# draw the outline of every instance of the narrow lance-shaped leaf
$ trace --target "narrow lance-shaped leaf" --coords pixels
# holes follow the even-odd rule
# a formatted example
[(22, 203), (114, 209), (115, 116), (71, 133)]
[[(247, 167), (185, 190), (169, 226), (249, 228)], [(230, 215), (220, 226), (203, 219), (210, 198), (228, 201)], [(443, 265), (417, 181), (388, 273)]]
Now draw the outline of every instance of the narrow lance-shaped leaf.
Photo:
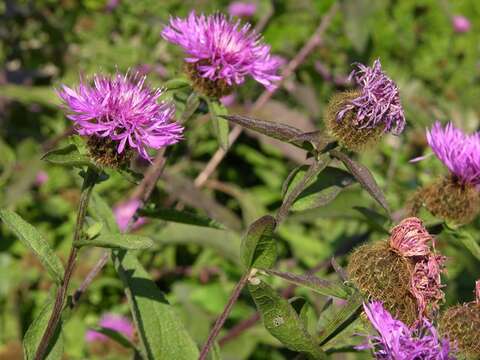
[(109, 233), (105, 234), (102, 234), (92, 239), (81, 240), (76, 243), (76, 247), (93, 246), (107, 248), (117, 249), (134, 250), (138, 250), (150, 248), (153, 244), (153, 241), (149, 237), (137, 235), (127, 234), (120, 234), (118, 233), (114, 234)]
[(166, 208), (156, 208), (154, 209), (144, 209), (140, 210), (140, 215), (151, 218), (159, 219), (172, 222), (205, 227), (209, 227), (219, 229), (225, 229), (225, 227), (216, 221), (205, 216), (204, 216), (189, 212)]
[[(43, 335), (47, 327), (49, 319), (53, 309), (54, 300), (52, 296), (49, 296), (47, 300), (40, 311), (40, 312), (30, 325), (23, 339), (23, 348), (25, 360), (33, 360), (35, 357), (36, 351)], [(44, 360), (60, 360), (63, 356), (63, 339), (61, 325), (61, 323), (51, 341), (51, 345)]]
[(300, 275), (284, 272), (273, 270), (266, 270), (267, 273), (276, 276), (296, 285), (303, 286), (308, 288), (316, 292), (326, 296), (332, 296), (343, 299), (347, 299), (349, 295), (347, 289), (341, 282), (337, 282), (321, 279), (313, 275)]
[(369, 169), (363, 165), (357, 162), (350, 158), (345, 154), (341, 152), (333, 149), (330, 153), (332, 156), (342, 161), (347, 168), (357, 180), (369, 193), (386, 211), (390, 216), (390, 210), (386, 200), (385, 196), (375, 180)]
[(242, 241), (240, 253), (240, 256), (244, 265), (248, 269), (253, 268), (269, 268), (274, 265), (277, 257), (276, 246), (273, 236), (276, 225), (275, 219), (271, 215), (266, 215), (252, 223), (246, 233)]
[(224, 116), (228, 114), (228, 110), (218, 101), (208, 101), (209, 109), (214, 128), (214, 130), (221, 148), (225, 150), (228, 149), (229, 143), (228, 145), (229, 126), (228, 121), (224, 120)]
[(322, 350), (318, 347), (313, 338), (308, 332), (304, 324), (293, 307), (287, 300), (283, 298), (273, 289), (269, 285), (257, 278), (250, 279), (248, 288), (261, 315), (265, 328), (288, 348), (294, 351), (306, 353), (314, 359), (325, 359), (326, 357)]
[(101, 171), (90, 159), (86, 154), (81, 154), (78, 150), (77, 145), (71, 144), (67, 146), (62, 148), (52, 150), (43, 155), (42, 159), (50, 163), (63, 166), (82, 167), (86, 166), (100, 172)]
[(100, 327), (101, 326), (97, 327), (94, 327), (90, 329), (94, 331), (104, 335), (116, 342), (124, 347), (132, 349), (136, 351), (137, 349), (135, 345), (124, 335), (121, 333), (110, 328)]
[(0, 217), (4, 223), (8, 226), (25, 245), (30, 248), (39, 259), (42, 264), (43, 264), (54, 281), (60, 284), (63, 280), (64, 269), (61, 261), (55, 254), (41, 234), (30, 224), (13, 211), (6, 209), (0, 209)]
[(196, 346), (171, 306), (133, 253), (129, 251), (114, 251), (113, 258), (115, 268), (125, 286), (127, 296), (140, 341), (142, 355), (146, 360), (196, 360), (199, 354)]

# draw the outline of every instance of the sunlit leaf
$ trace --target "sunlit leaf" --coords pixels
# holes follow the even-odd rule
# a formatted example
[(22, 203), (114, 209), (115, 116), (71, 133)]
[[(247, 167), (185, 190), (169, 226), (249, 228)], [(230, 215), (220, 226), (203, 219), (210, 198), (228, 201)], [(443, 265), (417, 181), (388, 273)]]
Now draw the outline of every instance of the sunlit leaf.
[(276, 260), (277, 255), (276, 244), (273, 236), (276, 225), (276, 220), (271, 216), (267, 215), (253, 222), (248, 229), (243, 239), (240, 252), (240, 255), (244, 265), (248, 269), (253, 268), (268, 268), (274, 265)]
[(78, 241), (75, 245), (78, 247), (91, 246), (116, 249), (134, 250), (138, 250), (150, 248), (153, 245), (153, 241), (149, 237), (137, 235), (127, 234), (122, 234), (119, 233), (115, 234), (101, 234), (93, 239), (83, 240)]

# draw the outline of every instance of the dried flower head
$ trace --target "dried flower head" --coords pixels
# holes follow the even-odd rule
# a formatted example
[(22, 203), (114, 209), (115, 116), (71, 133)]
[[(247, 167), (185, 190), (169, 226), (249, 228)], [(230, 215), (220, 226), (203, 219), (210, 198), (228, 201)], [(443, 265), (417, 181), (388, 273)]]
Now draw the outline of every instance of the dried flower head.
[(472, 134), (466, 134), (452, 124), (448, 123), (443, 129), (440, 122), (436, 121), (431, 130), (427, 130), (427, 140), (429, 145), (435, 154), (450, 171), (453, 176), (463, 185), (480, 185), (480, 132)]
[(241, 25), (240, 21), (234, 21), (221, 14), (206, 16), (202, 14), (197, 16), (193, 10), (186, 19), (176, 18), (171, 18), (170, 23), (162, 32), (163, 39), (182, 47), (187, 56), (185, 60), (189, 75), (198, 90), (209, 96), (220, 97), (226, 95), (231, 92), (233, 86), (242, 84), (247, 76), (250, 76), (270, 90), (274, 89), (274, 82), (280, 78), (276, 75), (279, 64), (270, 54), (270, 47), (263, 43), (260, 36), (251, 28), (250, 24)]
[(433, 241), (432, 237), (428, 232), (419, 218), (411, 217), (403, 220), (397, 225), (391, 229), (391, 234), (389, 242), (391, 247), (399, 252), (399, 254), (406, 257), (415, 256), (424, 256), (430, 253), (430, 246), (429, 242)]
[[(126, 337), (132, 340), (134, 335), (134, 328), (132, 324), (128, 318), (119, 315), (113, 314), (106, 314), (102, 316), (99, 322), (99, 326), (105, 328), (111, 329), (116, 331), (122, 334)], [(104, 335), (100, 333), (93, 330), (88, 330), (86, 334), (86, 341), (89, 342), (101, 341), (102, 342), (107, 340), (108, 338)]]
[(471, 302), (450, 307), (441, 314), (439, 321), (439, 330), (441, 334), (449, 339), (450, 343), (457, 346), (460, 353), (467, 359), (480, 359), (480, 342), (478, 339), (480, 332), (480, 279), (475, 284), (475, 300)]
[(337, 115), (337, 120), (341, 122), (347, 113), (353, 111), (356, 115), (352, 120), (354, 126), (360, 129), (381, 127), (384, 132), (391, 132), (398, 135), (403, 131), (405, 124), (405, 118), (401, 104), (398, 89), (396, 85), (381, 69), (380, 59), (376, 59), (372, 67), (369, 67), (359, 63), (355, 64), (358, 68), (353, 70), (350, 76), (360, 86), (361, 92), (359, 96), (349, 101)]
[(174, 104), (167, 102), (158, 102), (159, 97), (164, 93), (160, 89), (152, 90), (145, 83), (145, 77), (117, 74), (113, 76), (95, 75), (91, 84), (82, 80), (76, 90), (64, 85), (58, 91), (58, 96), (63, 100), (68, 118), (74, 121), (77, 132), (81, 135), (90, 137), (88, 143), (92, 157), (100, 164), (108, 166), (116, 166), (126, 162), (134, 151), (147, 160), (151, 160), (146, 148), (158, 149), (181, 141), (183, 129), (180, 125), (172, 121), (175, 111)]
[(381, 360), (413, 360), (417, 359), (428, 360), (454, 360), (455, 358), (451, 353), (448, 341), (439, 337), (437, 332), (430, 322), (425, 319), (417, 325), (414, 329), (410, 329), (407, 325), (400, 321), (395, 319), (383, 306), (381, 302), (373, 302), (369, 304), (364, 304), (364, 309), (367, 316), (371, 323), (380, 336), (368, 336), (369, 343), (356, 348), (359, 349), (373, 349), (375, 358)]

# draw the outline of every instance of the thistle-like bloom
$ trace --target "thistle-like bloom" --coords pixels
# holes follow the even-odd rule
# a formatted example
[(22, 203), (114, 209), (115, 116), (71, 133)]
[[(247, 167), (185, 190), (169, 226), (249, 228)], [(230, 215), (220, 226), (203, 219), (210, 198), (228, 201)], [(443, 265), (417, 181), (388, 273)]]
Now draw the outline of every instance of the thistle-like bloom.
[(436, 121), (431, 130), (427, 130), (427, 141), (435, 154), (457, 179), (461, 184), (480, 185), (480, 132), (470, 134), (466, 134), (449, 122), (443, 129), (440, 122)]
[(228, 11), (231, 16), (244, 17), (249, 17), (253, 15), (256, 11), (257, 7), (255, 3), (249, 2), (235, 1), (229, 4)]
[(382, 126), (385, 132), (391, 132), (398, 136), (403, 130), (405, 125), (405, 118), (399, 95), (398, 89), (396, 85), (381, 69), (381, 63), (377, 58), (371, 68), (359, 63), (355, 64), (357, 67), (350, 75), (360, 87), (361, 91), (359, 96), (349, 101), (337, 115), (337, 121), (342, 121), (347, 112), (353, 111), (357, 114), (352, 120), (354, 126), (360, 129), (373, 129)]
[(235, 22), (222, 14), (218, 14), (207, 16), (203, 15), (197, 15), (192, 11), (186, 19), (176, 18), (171, 18), (170, 23), (162, 32), (162, 36), (168, 41), (182, 47), (187, 56), (184, 60), (189, 64), (194, 66), (195, 75), (213, 82), (223, 82), (229, 87), (242, 84), (247, 76), (250, 76), (270, 90), (274, 89), (274, 82), (280, 78), (276, 74), (279, 64), (270, 54), (270, 47), (262, 42), (260, 35), (251, 29), (250, 24), (241, 25), (240, 21)]
[[(132, 324), (128, 318), (119, 315), (113, 314), (104, 314), (100, 320), (99, 325), (101, 327), (106, 328), (117, 331), (132, 341), (134, 333), (134, 328)], [(104, 335), (100, 333), (93, 330), (88, 330), (85, 336), (86, 342), (93, 342), (98, 341), (103, 342), (109, 339)]]
[(417, 256), (424, 256), (430, 253), (430, 242), (434, 240), (425, 228), (421, 220), (415, 217), (411, 217), (403, 220), (397, 225), (391, 229), (391, 233), (389, 242), (391, 247), (399, 252), (399, 254), (406, 257)]
[(455, 358), (450, 352), (450, 346), (447, 340), (439, 338), (437, 331), (426, 319), (415, 328), (411, 329), (401, 321), (394, 319), (390, 313), (384, 309), (381, 302), (373, 302), (369, 304), (364, 304), (364, 310), (373, 326), (377, 331), (380, 336), (368, 336), (369, 343), (356, 348), (359, 349), (372, 349), (377, 360), (454, 360)]
[(95, 138), (101, 142), (113, 142), (116, 146), (117, 153), (121, 154), (127, 150), (136, 150), (144, 159), (151, 160), (146, 148), (158, 149), (181, 141), (183, 129), (180, 125), (172, 121), (175, 110), (173, 103), (157, 101), (164, 94), (161, 89), (152, 90), (145, 83), (145, 77), (117, 74), (113, 76), (95, 75), (91, 84), (81, 80), (76, 90), (64, 85), (58, 91), (58, 96), (63, 100), (67, 113), (67, 117), (75, 123), (77, 132), (81, 135)]

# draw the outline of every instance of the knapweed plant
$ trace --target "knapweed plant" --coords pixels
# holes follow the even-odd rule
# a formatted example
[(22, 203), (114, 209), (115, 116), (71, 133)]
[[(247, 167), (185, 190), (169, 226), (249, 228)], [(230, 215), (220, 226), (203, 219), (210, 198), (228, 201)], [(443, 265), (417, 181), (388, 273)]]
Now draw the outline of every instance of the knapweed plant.
[[(105, 311), (96, 324), (89, 320), (85, 337), (88, 358), (129, 358), (149, 360), (177, 360), (238, 359), (222, 353), (232, 338), (248, 335), (258, 320), (264, 325), (260, 332), (289, 359), (329, 359), (336, 353), (347, 352), (368, 358), (398, 360), (480, 359), (480, 281), (475, 284), (475, 300), (446, 308), (449, 289), (444, 282), (447, 262), (461, 262), (457, 252), (444, 252), (446, 239), (455, 239), (458, 248), (464, 246), (476, 257), (480, 257), (479, 243), (462, 226), (474, 222), (480, 210), (480, 133), (466, 134), (454, 125), (435, 122), (425, 133), (429, 147), (448, 170), (435, 181), (403, 195), (402, 203), (390, 206), (388, 192), (395, 191), (377, 183), (375, 174), (358, 158), (365, 150), (374, 154), (379, 143), (400, 141), (410, 120), (402, 105), (402, 91), (377, 58), (370, 65), (355, 62), (346, 86), (326, 101), (318, 130), (304, 131), (298, 127), (263, 119), (252, 111), (237, 112), (222, 105), (221, 98), (249, 88), (264, 92), (259, 99), (270, 99), (319, 42), (320, 31), (281, 72), (280, 62), (257, 28), (221, 13), (206, 15), (192, 11), (185, 17), (172, 16), (157, 38), (174, 52), (179, 78), (171, 78), (157, 88), (133, 67), (127, 73), (102, 71), (52, 88), (71, 127), (55, 148), (45, 152), (41, 158), (53, 168), (64, 167), (81, 187), (74, 201), (77, 209), (74, 233), (63, 233), (68, 239), (68, 256), (63, 260), (39, 227), (35, 227), (8, 206), (0, 210), (5, 233), (13, 233), (33, 253), (50, 277), (48, 295), (23, 336), (23, 355), (26, 360), (63, 359), (71, 322), (91, 312), (104, 298), (114, 310)], [(284, 176), (282, 189), (269, 192), (277, 200), (270, 208), (257, 208), (251, 197), (242, 191), (242, 182), (228, 186), (211, 179), (196, 184), (179, 175), (182, 171), (208, 178), (228, 151), (236, 151), (235, 137), (229, 135), (229, 123), (237, 129), (272, 138), (305, 153), (304, 162)], [(289, 222), (308, 211), (331, 208), (343, 193), (356, 188), (365, 206), (353, 205), (361, 220), (353, 241), (342, 253), (332, 252), (326, 261), (302, 274), (290, 270), (289, 252), (281, 240), (283, 236), (302, 237)], [(223, 252), (231, 273), (239, 275), (235, 286), (228, 286), (227, 298), (221, 285), (209, 293), (207, 301), (216, 321), (195, 314), (197, 304), (185, 302), (185, 296), (199, 300), (201, 292), (191, 293), (187, 284), (177, 285), (156, 266), (159, 254), (165, 255), (166, 264), (189, 262), (180, 248), (200, 247), (207, 243)], [(218, 259), (208, 250), (192, 266), (175, 269), (178, 276), (198, 276), (207, 289), (209, 275), (219, 276)], [(210, 147), (220, 151), (203, 171), (194, 160), (187, 166), (174, 160), (191, 149), (192, 140), (195, 147)], [(203, 186), (242, 198), (241, 209), (227, 210), (198, 188)], [(135, 185), (133, 191), (126, 192), (124, 184), (117, 189), (119, 201), (114, 208), (103, 195), (103, 188), (122, 182)], [(182, 244), (175, 229), (164, 231), (172, 223), (186, 227), (189, 239), (205, 233), (205, 237), (193, 244)], [(101, 282), (101, 273), (109, 273), (96, 301), (85, 301), (85, 295)], [(206, 123), (213, 128), (215, 141), (201, 143), (210, 133), (195, 134)], [(250, 211), (255, 214), (243, 225), (234, 213)], [(97, 263), (85, 267), (83, 260), (92, 256)], [(372, 232), (377, 236), (374, 241), (364, 242)], [(269, 161), (263, 163), (263, 174), (269, 171)], [(122, 298), (108, 296), (120, 289)], [(436, 160), (429, 158), (420, 164), (434, 164)], [(261, 108), (266, 100), (259, 100), (254, 107)], [(250, 304), (239, 306), (240, 297)], [(194, 327), (207, 331), (199, 336)], [(71, 280), (81, 272), (79, 283)], [(391, 151), (402, 153), (402, 145)], [(212, 234), (222, 234), (218, 242)], [(267, 354), (262, 359), (278, 359)], [(103, 249), (98, 257), (95, 248)], [(324, 231), (339, 231), (325, 227)]]

